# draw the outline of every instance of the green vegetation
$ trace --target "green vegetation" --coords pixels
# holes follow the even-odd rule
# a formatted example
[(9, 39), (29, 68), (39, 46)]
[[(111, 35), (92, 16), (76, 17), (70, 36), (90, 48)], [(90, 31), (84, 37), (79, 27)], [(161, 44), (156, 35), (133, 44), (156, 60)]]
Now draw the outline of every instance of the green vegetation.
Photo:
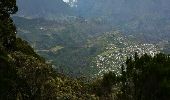
[(14, 25), (13, 26), (13, 22), (11, 18), (10, 20), (10, 14), (12, 14), (17, 13), (15, 12), (19, 9), (16, 7), (16, 3), (15, 0), (10, 0), (12, 1), (7, 0), (7, 2), (3, 0), (4, 1), (0, 1), (1, 5), (0, 3), (0, 28), (1, 26), (0, 33), (1, 33), (0, 36), (0, 44), (4, 46), (7, 49), (13, 49), (13, 44), (15, 44), (15, 42), (16, 36), (15, 38), (16, 33), (16, 29)]
[[(87, 81), (84, 77), (76, 78), (78, 79), (68, 77), (63, 74), (57, 72), (53, 69), (51, 65), (45, 63), (45, 60), (37, 54), (33, 50), (26, 41), (16, 37), (16, 29), (14, 24), (10, 16), (17, 11), (15, 0), (6, 0), (4, 1), (0, 1), (0, 35), (1, 33), (0, 42), (0, 99), (3, 100), (166, 100), (170, 99), (170, 55), (165, 55), (160, 53), (154, 56), (151, 56), (146, 54), (141, 56), (136, 53), (134, 57), (128, 58), (124, 66), (122, 64), (121, 71), (121, 75), (117, 75), (117, 74), (113, 72), (109, 72), (105, 74), (101, 77), (97, 78), (92, 81)], [(58, 49), (64, 49), (67, 47), (59, 46), (55, 45), (52, 51), (62, 52)], [(100, 37), (96, 40), (102, 40), (98, 45), (102, 47), (101, 45), (105, 44), (105, 42), (110, 42)], [(94, 52), (92, 48), (86, 50), (91, 50)], [(92, 46), (91, 42), (88, 43)], [(101, 54), (107, 54), (106, 52)], [(80, 49), (83, 50), (83, 48)]]
[[(0, 19), (1, 24), (0, 31), (1, 35), (2, 35), (0, 39), (0, 72), (0, 99), (3, 100), (53, 100), (74, 99), (83, 99), (81, 100), (88, 99), (95, 100), (95, 96), (91, 94), (87, 91), (85, 87), (86, 85), (80, 81), (75, 79), (67, 78), (66, 76), (59, 74), (52, 69), (51, 65), (46, 64), (43, 58), (36, 54), (33, 49), (29, 46), (27, 42), (15, 37), (16, 30), (11, 18), (10, 19), (10, 14), (12, 14), (15, 7), (15, 0), (11, 1), (12, 0), (8, 1), (0, 1), (0, 4), (2, 8), (0, 8), (0, 17), (5, 19)], [(9, 22), (9, 24), (5, 24)], [(9, 8), (7, 9), (4, 8)]]
[(121, 99), (126, 100), (168, 100), (170, 97), (170, 77), (169, 79), (170, 73), (169, 75), (170, 69), (170, 59), (169, 55), (165, 55), (160, 53), (153, 57), (150, 56), (146, 54), (140, 57), (139, 58), (137, 54), (135, 54), (135, 58), (133, 61), (132, 58), (127, 59), (126, 63), (127, 67), (125, 68), (123, 65), (122, 70), (122, 74), (121, 78), (122, 82), (122, 86), (121, 91), (122, 89)]
[[(87, 21), (83, 18), (76, 17), (70, 18), (63, 20), (57, 20), (53, 21), (41, 19), (37, 18), (38, 19), (30, 19), (18, 17), (12, 17), (16, 23), (18, 32), (18, 36), (25, 40), (29, 42), (30, 45), (34, 48), (36, 52), (42, 56), (52, 64), (55, 65), (55, 68), (67, 74), (75, 77), (80, 76), (88, 76), (92, 77), (96, 74), (102, 69), (98, 67), (96, 62), (99, 61), (98, 56), (104, 56), (107, 58), (112, 56), (109, 60), (109, 64), (104, 63), (103, 65), (108, 68), (117, 69), (114, 71), (119, 71), (121, 66), (122, 62), (125, 62), (127, 56), (132, 56), (133, 52), (137, 51), (137, 46), (142, 50), (149, 52), (145, 49), (152, 47), (152, 43), (150, 47), (143, 46), (139, 46), (140, 42), (136, 40), (138, 39), (127, 36), (124, 36), (121, 32), (115, 29), (111, 31), (111, 27), (104, 23), (100, 23), (100, 21), (88, 20)], [(135, 50), (130, 52), (130, 48), (134, 48)], [(101, 75), (107, 72), (108, 71), (102, 71)], [(118, 59), (115, 57), (121, 57), (123, 59)], [(112, 61), (117, 63), (115, 64), (111, 63)], [(116, 55), (120, 53), (124, 55), (118, 55)], [(143, 52), (138, 50), (139, 53)], [(109, 32), (103, 32), (107, 30)], [(148, 51), (153, 51), (152, 49)], [(62, 47), (62, 49), (59, 48)]]
[(110, 29), (109, 25), (108, 27), (103, 23), (104, 24), (99, 24), (95, 22), (89, 21), (87, 21), (83, 18), (76, 17), (76, 18), (72, 17), (64, 20), (57, 20), (53, 21), (42, 19), (36, 18), (38, 19), (29, 19), (18, 17), (13, 17), (14, 20), (16, 24), (18, 32), (18, 37), (20, 37), (25, 40), (34, 48), (36, 52), (45, 58), (49, 61), (54, 65), (55, 65), (58, 70), (62, 71), (67, 74), (74, 76), (90, 75), (94, 73), (95, 72), (91, 71), (96, 69), (90, 67), (92, 60), (102, 49), (104, 45), (102, 45), (98, 43), (92, 41), (97, 37), (99, 37), (103, 35), (98, 36), (98, 35), (107, 30), (111, 30)]

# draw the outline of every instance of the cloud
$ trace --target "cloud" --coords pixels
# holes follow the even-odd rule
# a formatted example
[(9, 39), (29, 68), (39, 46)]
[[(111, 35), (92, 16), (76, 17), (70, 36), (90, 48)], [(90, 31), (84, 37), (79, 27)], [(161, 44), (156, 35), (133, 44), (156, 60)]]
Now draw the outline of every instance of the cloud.
[(69, 2), (69, 0), (62, 0), (65, 2)]

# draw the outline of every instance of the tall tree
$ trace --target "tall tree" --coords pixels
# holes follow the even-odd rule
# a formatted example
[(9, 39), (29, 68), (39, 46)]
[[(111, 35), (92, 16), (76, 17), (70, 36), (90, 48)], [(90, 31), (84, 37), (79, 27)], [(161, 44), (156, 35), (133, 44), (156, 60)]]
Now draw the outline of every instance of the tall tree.
[(0, 0), (0, 44), (4, 46), (5, 48), (9, 50), (13, 48), (15, 43), (16, 37), (16, 29), (15, 25), (14, 25), (12, 20), (10, 16), (11, 14), (15, 14), (16, 13), (18, 9), (16, 5), (16, 0)]
[(122, 95), (121, 100), (169, 100), (170, 96), (170, 77), (169, 79), (170, 73), (170, 59), (169, 55), (159, 54), (158, 54), (154, 57), (152, 57), (146, 54), (140, 57), (139, 58), (137, 54), (135, 54), (135, 58), (133, 59), (131, 58), (127, 60), (126, 65), (126, 69), (125, 71), (123, 66), (122, 69), (122, 90), (123, 94)]

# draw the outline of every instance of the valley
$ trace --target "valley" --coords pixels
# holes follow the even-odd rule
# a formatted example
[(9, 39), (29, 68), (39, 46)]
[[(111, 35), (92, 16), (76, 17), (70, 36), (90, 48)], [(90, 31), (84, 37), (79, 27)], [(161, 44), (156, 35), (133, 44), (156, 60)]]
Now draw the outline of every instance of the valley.
[[(76, 77), (77, 76), (88, 76), (86, 77), (95, 76), (100, 76), (110, 71), (114, 71), (119, 75), (121, 65), (125, 63), (127, 57), (133, 56), (135, 52), (141, 55), (146, 53), (152, 55), (152, 56), (158, 53), (164, 48), (163, 43), (162, 44), (157, 44), (147, 43), (137, 40), (136, 36), (129, 35), (125, 35), (118, 30), (113, 28), (109, 25), (104, 23), (98, 24), (99, 22), (88, 21), (82, 18), (77, 18), (69, 19), (65, 20), (53, 21), (42, 19), (29, 19), (21, 17), (14, 17), (15, 22), (18, 27), (18, 36), (28, 41), (33, 48), (34, 48), (36, 52), (42, 56), (47, 59), (47, 63), (53, 64), (53, 67), (60, 72)], [(161, 49), (160, 45), (163, 47)]]
[[(78, 76), (99, 76), (110, 71), (114, 71), (118, 76), (120, 73), (120, 68), (125, 62), (128, 57), (133, 57), (136, 51), (140, 56), (146, 53), (153, 56), (156, 54), (161, 52), (166, 53), (170, 53), (169, 45), (170, 45), (169, 41), (170, 35), (169, 36), (170, 17), (168, 17), (169, 7), (167, 6), (170, 2), (166, 1), (157, 1), (151, 0), (139, 1), (131, 0), (128, 2), (125, 0), (107, 0), (107, 2), (102, 0), (97, 1), (95, 0), (80, 0), (63, 2), (62, 0), (55, 1), (53, 0), (49, 2), (43, 0), (41, 5), (38, 5), (38, 1), (32, 5), (32, 0), (28, 1), (24, 1), (18, 0), (18, 4), (21, 9), (18, 14), (13, 17), (15, 23), (18, 29), (18, 36), (27, 41), (34, 48), (37, 53), (46, 58), (48, 63), (52, 64), (54, 68), (58, 71), (75, 77)], [(29, 4), (35, 10), (37, 5), (39, 9), (38, 9), (33, 12), (29, 8)], [(139, 2), (142, 5), (138, 6)]]
[(0, 0), (0, 100), (169, 100), (170, 98), (170, 5), (170, 0)]

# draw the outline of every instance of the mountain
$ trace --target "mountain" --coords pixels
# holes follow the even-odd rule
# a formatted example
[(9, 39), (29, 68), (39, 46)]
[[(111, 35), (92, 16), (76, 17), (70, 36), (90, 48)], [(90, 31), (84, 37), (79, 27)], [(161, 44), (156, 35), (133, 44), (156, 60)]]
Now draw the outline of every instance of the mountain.
[(13, 17), (15, 23), (17, 27), (18, 33), (18, 37), (20, 37), (25, 40), (27, 40), (30, 44), (35, 50), (36, 52), (44, 57), (57, 67), (60, 70), (64, 69), (64, 71), (71, 72), (74, 74), (82, 73), (88, 73), (87, 76), (89, 74), (87, 69), (90, 69), (89, 65), (91, 62), (91, 57), (93, 57), (100, 48), (95, 46), (91, 47), (89, 47), (86, 45), (88, 41), (90, 38), (94, 38), (99, 35), (106, 31), (112, 30), (110, 26), (105, 25), (105, 23), (99, 23), (95, 21), (86, 21), (85, 19), (81, 18), (74, 18), (66, 20), (54, 20), (56, 21), (47, 20), (40, 18), (33, 19), (29, 19), (21, 17)]
[(170, 7), (168, 5), (170, 4), (169, 0), (127, 0), (129, 1), (125, 0), (78, 0), (76, 3), (77, 6), (74, 8), (78, 11), (77, 13), (81, 16), (86, 16), (90, 17), (97, 16), (103, 16), (110, 17), (110, 16), (114, 17), (114, 15), (120, 16), (124, 16), (127, 19), (131, 17), (140, 16), (144, 14), (144, 15), (151, 14), (163, 14), (162, 16), (168, 15), (167, 12), (169, 12)]
[(38, 17), (50, 19), (55, 19), (55, 17), (59, 17), (69, 15), (73, 14), (72, 13), (72, 12), (69, 5), (61, 0), (17, 0), (17, 4), (19, 8), (19, 11), (17, 15), (20, 16), (35, 18), (35, 17), (37, 18)]
[[(93, 77), (102, 75), (110, 71), (115, 71), (118, 75), (120, 70), (121, 65), (125, 63), (126, 57), (133, 56), (134, 52), (138, 52), (141, 55), (147, 53), (153, 55), (159, 53), (160, 49), (157, 44), (143, 43), (138, 40), (134, 37), (130, 36), (125, 36), (117, 30), (109, 31), (113, 29), (104, 24), (98, 23), (92, 21), (88, 22), (79, 19), (72, 21), (74, 19), (65, 21), (57, 20), (59, 21), (53, 21), (42, 19), (29, 19), (18, 17), (13, 17), (14, 21), (18, 28), (17, 27), (18, 32), (18, 36), (23, 38), (23, 39), (28, 41), (33, 48), (34, 48), (36, 52), (45, 58), (51, 63), (59, 70), (67, 74), (74, 76), (84, 75), (87, 76), (93, 76)], [(163, 49), (165, 43), (161, 43)]]
[[(165, 51), (169, 51), (168, 41), (163, 41), (156, 45), (154, 44), (142, 44), (134, 35), (126, 36), (116, 29), (110, 28), (108, 24), (95, 20), (88, 20), (81, 17), (70, 17), (70, 19), (62, 20), (46, 20), (43, 18), (35, 18), (11, 17), (10, 15), (17, 11), (15, 0), (0, 0), (0, 34), (1, 32), (0, 41), (0, 99), (3, 100), (169, 100), (170, 96), (170, 55), (166, 55), (159, 52), (157, 47), (168, 47)], [(95, 77), (95, 73), (90, 78), (82, 76), (78, 74), (75, 79), (71, 76), (65, 76), (63, 72), (67, 69), (60, 70), (56, 69), (56, 66), (62, 67), (57, 61), (61, 63), (70, 65), (73, 71), (89, 69), (85, 72), (89, 75), (88, 71), (97, 72), (97, 75), (102, 74), (100, 77)], [(43, 52), (42, 55), (51, 61), (44, 61), (46, 60), (36, 53), (42, 54), (39, 52)], [(91, 66), (87, 64), (90, 60), (95, 66)], [(71, 64), (84, 65), (79, 67), (71, 65)], [(54, 61), (55, 61), (57, 66), (52, 65)], [(24, 40), (17, 37), (22, 37)]]
[(90, 21), (91, 20), (99, 22), (106, 23), (107, 25), (105, 26), (113, 27), (119, 29), (125, 35), (132, 35), (136, 37), (142, 41), (146, 43), (150, 42), (151, 43), (157, 43), (162, 41), (162, 39), (168, 41), (169, 41), (170, 35), (169, 27), (170, 17), (169, 18), (170, 9), (169, 4), (170, 6), (170, 1), (168, 0), (114, 0), (78, 0), (75, 2), (67, 2), (67, 3), (61, 0), (28, 0), (18, 0), (19, 11), (18, 16), (34, 18), (39, 18), (52, 19), (59, 20), (57, 19), (67, 20), (71, 17), (81, 17), (85, 19)]
[[(21, 1), (19, 0), (18, 3), (21, 10), (18, 16), (22, 16), (22, 12), (25, 17), (15, 17), (13, 18), (18, 28), (18, 37), (21, 37), (29, 42), (36, 51), (38, 53), (44, 57), (50, 62), (55, 65), (58, 69), (63, 71), (70, 72), (76, 76), (82, 73), (86, 73), (86, 75), (92, 72), (93, 74), (100, 75), (111, 70), (118, 71), (125, 60), (125, 57), (129, 56), (133, 56), (133, 52), (137, 52), (141, 54), (147, 53), (151, 54), (155, 54), (160, 51), (169, 52), (169, 44), (170, 32), (169, 28), (170, 24), (170, 19), (169, 15), (170, 7), (168, 6), (170, 2), (166, 0), (163, 1), (159, 0), (95, 0), (79, 0), (71, 4), (63, 2), (62, 0), (50, 0), (52, 1), (41, 0), (40, 4), (38, 4), (40, 1)], [(116, 35), (114, 33), (120, 31)], [(28, 16), (33, 19), (27, 18)], [(48, 19), (56, 19), (54, 20), (50, 20)]]
[(168, 40), (169, 40), (170, 36), (169, 29), (170, 16), (169, 18), (170, 9), (169, 4), (170, 6), (170, 1), (168, 0), (77, 0), (79, 1), (75, 4), (77, 5), (74, 9), (76, 10), (77, 16), (82, 16), (89, 19), (94, 18), (99, 18), (111, 24), (115, 27), (119, 28), (126, 35), (136, 35), (137, 37), (145, 42), (157, 42), (161, 40), (161, 39)]

